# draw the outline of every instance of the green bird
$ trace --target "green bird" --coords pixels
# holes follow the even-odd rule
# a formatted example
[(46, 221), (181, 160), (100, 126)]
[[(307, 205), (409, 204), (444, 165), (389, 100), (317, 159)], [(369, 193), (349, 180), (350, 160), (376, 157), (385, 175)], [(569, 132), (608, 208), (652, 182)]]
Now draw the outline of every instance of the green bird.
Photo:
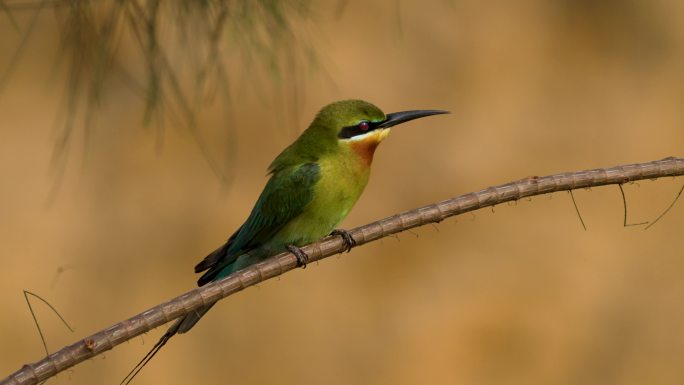
[[(415, 119), (449, 112), (440, 110), (414, 110), (385, 114), (373, 104), (360, 100), (345, 100), (330, 104), (321, 109), (310, 125), (294, 142), (278, 155), (268, 168), (270, 178), (246, 221), (228, 239), (226, 243), (211, 253), (195, 266), (195, 273), (205, 272), (196, 282), (201, 286), (261, 261), (270, 256), (288, 250), (295, 254), (300, 266), (305, 267), (308, 257), (299, 247), (315, 241), (329, 235), (341, 235), (349, 251), (355, 244), (353, 238), (345, 230), (335, 230), (336, 226), (346, 217), (366, 187), (375, 150), (381, 141), (388, 136), (391, 127)], [(175, 334), (188, 332), (215, 303), (211, 303), (178, 319), (122, 382), (128, 383), (166, 343)]]

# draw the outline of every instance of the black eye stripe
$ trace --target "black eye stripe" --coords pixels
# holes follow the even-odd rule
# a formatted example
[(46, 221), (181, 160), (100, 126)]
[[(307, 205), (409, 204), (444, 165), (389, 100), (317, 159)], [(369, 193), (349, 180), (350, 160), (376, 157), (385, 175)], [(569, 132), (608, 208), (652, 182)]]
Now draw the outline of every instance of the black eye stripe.
[[(348, 139), (353, 137), (370, 132), (376, 129), (381, 122), (362, 121), (359, 124), (351, 126), (343, 127), (338, 134), (338, 138), (343, 139)], [(368, 124), (368, 128), (364, 130), (359, 125), (364, 122)]]

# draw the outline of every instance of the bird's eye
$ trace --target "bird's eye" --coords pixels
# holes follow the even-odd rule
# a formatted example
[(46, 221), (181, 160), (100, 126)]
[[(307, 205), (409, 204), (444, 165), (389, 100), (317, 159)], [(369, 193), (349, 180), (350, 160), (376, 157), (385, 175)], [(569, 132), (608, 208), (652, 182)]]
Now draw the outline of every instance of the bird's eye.
[(367, 131), (369, 128), (369, 123), (366, 121), (361, 121), (357, 126), (360, 130), (365, 131)]

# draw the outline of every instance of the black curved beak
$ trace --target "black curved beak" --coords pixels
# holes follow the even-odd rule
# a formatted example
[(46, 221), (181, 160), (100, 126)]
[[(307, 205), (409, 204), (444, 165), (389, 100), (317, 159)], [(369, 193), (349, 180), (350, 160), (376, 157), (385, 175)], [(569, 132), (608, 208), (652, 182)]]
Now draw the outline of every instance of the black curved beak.
[(441, 114), (448, 114), (448, 111), (440, 110), (409, 110), (411, 111), (406, 111), (391, 113), (386, 115), (386, 119), (380, 123), (375, 128), (387, 128), (406, 122), (416, 119), (429, 116)]

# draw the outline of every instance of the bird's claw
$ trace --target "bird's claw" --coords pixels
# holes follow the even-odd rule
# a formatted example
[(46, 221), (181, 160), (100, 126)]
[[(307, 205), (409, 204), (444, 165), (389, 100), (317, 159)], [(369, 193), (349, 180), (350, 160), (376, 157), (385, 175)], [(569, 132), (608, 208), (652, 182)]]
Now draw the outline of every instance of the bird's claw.
[(336, 229), (332, 231), (330, 235), (334, 236), (338, 235), (341, 236), (343, 241), (345, 245), (345, 249), (344, 251), (348, 252), (352, 251), (350, 250), (357, 245), (356, 242), (349, 232), (343, 229)]
[(309, 256), (300, 248), (294, 245), (287, 245), (287, 250), (293, 254), (294, 254), (297, 260), (297, 266), (299, 267), (306, 268), (309, 258)]

